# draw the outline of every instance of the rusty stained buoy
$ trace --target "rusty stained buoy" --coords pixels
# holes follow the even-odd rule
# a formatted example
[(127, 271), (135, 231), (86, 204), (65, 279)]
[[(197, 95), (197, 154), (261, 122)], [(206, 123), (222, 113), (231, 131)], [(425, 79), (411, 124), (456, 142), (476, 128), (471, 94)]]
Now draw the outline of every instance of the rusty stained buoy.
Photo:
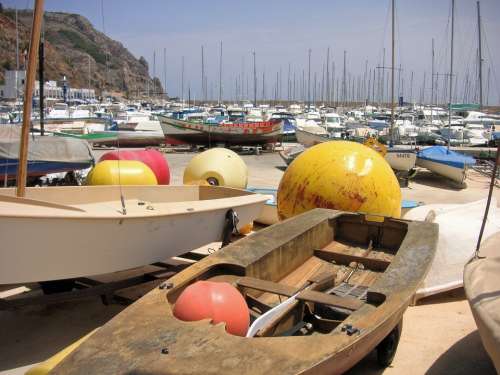
[(396, 177), (390, 166), (381, 155), (372, 149), (358, 143), (343, 141), (332, 141), (319, 144), (310, 148), (304, 152), (292, 162), (281, 179), (277, 195), (278, 214), (281, 220), (285, 219), (317, 207), (353, 212), (363, 212), (369, 214), (400, 218), (401, 214), (401, 191)]

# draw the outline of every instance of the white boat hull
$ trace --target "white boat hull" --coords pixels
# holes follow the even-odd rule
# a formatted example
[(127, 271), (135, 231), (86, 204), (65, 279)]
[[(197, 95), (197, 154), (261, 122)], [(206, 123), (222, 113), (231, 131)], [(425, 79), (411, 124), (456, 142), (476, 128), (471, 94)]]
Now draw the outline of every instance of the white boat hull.
[(445, 164), (421, 158), (417, 158), (417, 165), (421, 167), (425, 168), (434, 173), (442, 176), (461, 184), (465, 181), (466, 175), (467, 167), (459, 168), (455, 167)]
[[(208, 243), (221, 240), (227, 210), (233, 208), (238, 216), (240, 226), (250, 223), (258, 216), (266, 197), (226, 188), (219, 189), (219, 199), (201, 199), (195, 195), (198, 187), (178, 186), (145, 187), (123, 186), (122, 190), (126, 199), (127, 215), (122, 215), (118, 186), (101, 187), (86, 187), (98, 201), (91, 203), (81, 202), (69, 207), (76, 207), (76, 211), (47, 207), (41, 207), (0, 201), (0, 236), (3, 242), (0, 252), (0, 284), (9, 284), (73, 278), (120, 271), (168, 259)], [(46, 194), (41, 190), (52, 190), (44, 201), (67, 205), (72, 193), (68, 188), (37, 188), (28, 190), (27, 197), (42, 200)], [(106, 201), (107, 192), (101, 190), (114, 190), (116, 201)], [(56, 189), (61, 190), (60, 194), (66, 194), (62, 201), (55, 200)], [(95, 211), (96, 206), (107, 208), (104, 213)], [(72, 194), (77, 201), (84, 199), (76, 194)]]
[[(439, 224), (439, 238), (436, 253), (432, 264), (422, 284), (415, 295), (417, 299), (458, 288), (463, 285), (463, 270), (465, 265), (474, 253), (477, 242), (477, 234), (481, 227), (486, 203), (486, 199), (463, 204), (438, 204), (424, 205), (413, 209), (404, 215), (404, 219), (409, 220), (429, 221)], [(500, 233), (500, 212), (497, 207), (496, 201), (494, 198), (490, 207), (489, 216), (484, 229), (483, 241)]]
[(392, 151), (386, 152), (385, 159), (389, 164), (393, 170), (400, 171), (409, 171), (415, 167), (417, 157), (416, 152), (412, 151), (400, 150), (396, 150)]

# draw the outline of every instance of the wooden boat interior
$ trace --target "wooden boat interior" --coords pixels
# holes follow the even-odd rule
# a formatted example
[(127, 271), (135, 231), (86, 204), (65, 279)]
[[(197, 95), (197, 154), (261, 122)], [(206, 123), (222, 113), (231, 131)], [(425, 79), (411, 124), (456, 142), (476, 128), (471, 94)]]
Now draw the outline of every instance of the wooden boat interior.
[(254, 257), (250, 254), (240, 255), (249, 261), (245, 266), (227, 263), (216, 264), (202, 270), (171, 290), (167, 295), (169, 303), (173, 305), (179, 295), (186, 286), (198, 280), (222, 281), (231, 283), (243, 294), (249, 308), (251, 323), (289, 298), (294, 298), (293, 302), (274, 316), (257, 332), (256, 337), (298, 336), (330, 333), (354, 312), (366, 305), (377, 306), (385, 301), (386, 296), (370, 289), (382, 276), (393, 260), (401, 246), (408, 231), (408, 223), (401, 220), (386, 220), (382, 222), (366, 221), (362, 215), (343, 214), (330, 220), (326, 220), (302, 233), (298, 233), (293, 239), (274, 248), (270, 245), (259, 250), (257, 242)]

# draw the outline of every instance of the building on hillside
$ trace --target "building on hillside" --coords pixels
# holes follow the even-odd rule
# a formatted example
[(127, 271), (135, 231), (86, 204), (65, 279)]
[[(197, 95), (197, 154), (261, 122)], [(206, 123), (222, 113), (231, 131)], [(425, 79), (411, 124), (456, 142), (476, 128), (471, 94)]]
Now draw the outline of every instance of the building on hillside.
[[(65, 77), (59, 86), (57, 81), (46, 81), (44, 84), (44, 98), (49, 100), (51, 99), (60, 101), (67, 100), (80, 100), (85, 101), (90, 100), (94, 100), (96, 97), (94, 89), (86, 88), (70, 88), (67, 84)], [(26, 73), (24, 70), (20, 71), (13, 71), (7, 70), (5, 73), (5, 84), (0, 86), (0, 98), (11, 99), (22, 98), (24, 91), (24, 86)], [(39, 97), (39, 81), (36, 80), (33, 95), (34, 99)]]
[[(44, 98), (49, 100), (52, 99), (63, 101), (65, 100), (76, 100), (76, 99), (84, 101), (90, 100), (94, 100), (96, 97), (94, 89), (84, 88), (71, 88), (68, 86), (66, 86), (66, 99), (65, 96), (65, 80), (62, 80), (62, 85), (58, 85), (57, 81), (46, 81), (44, 85)], [(39, 91), (39, 81), (36, 81), (35, 85), (34, 94), (33, 94), (35, 98), (38, 98), (40, 94)]]
[(26, 72), (23, 70), (5, 70), (5, 80), (4, 85), (0, 85), (0, 98), (9, 99), (15, 99), (23, 96), (24, 90), (24, 85), (26, 76)]

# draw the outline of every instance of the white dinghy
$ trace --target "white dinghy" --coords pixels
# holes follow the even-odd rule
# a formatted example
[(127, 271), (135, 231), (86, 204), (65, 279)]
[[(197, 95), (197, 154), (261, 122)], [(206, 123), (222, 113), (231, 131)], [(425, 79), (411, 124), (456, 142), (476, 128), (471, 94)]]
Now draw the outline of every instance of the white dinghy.
[[(477, 234), (480, 229), (487, 199), (470, 203), (462, 204), (438, 204), (424, 205), (410, 210), (403, 218), (410, 220), (424, 220), (439, 224), (439, 240), (434, 260), (422, 286), (417, 290), (416, 299), (421, 298), (463, 286), (463, 270), (465, 265), (474, 253), (477, 241)], [(483, 241), (495, 234), (500, 232), (500, 214), (495, 198), (491, 203), (490, 210), (483, 237)]]
[[(120, 271), (161, 261), (209, 243), (221, 240), (227, 211), (233, 208), (239, 219), (238, 227), (252, 222), (260, 213), (267, 197), (240, 190), (222, 187), (200, 186), (80, 186), (70, 187), (27, 188), (24, 198), (15, 197), (13, 189), (1, 189), (0, 194), (0, 236), (2, 243), (0, 254), (0, 284), (11, 284), (73, 278)], [(120, 196), (125, 197), (123, 205)]]

